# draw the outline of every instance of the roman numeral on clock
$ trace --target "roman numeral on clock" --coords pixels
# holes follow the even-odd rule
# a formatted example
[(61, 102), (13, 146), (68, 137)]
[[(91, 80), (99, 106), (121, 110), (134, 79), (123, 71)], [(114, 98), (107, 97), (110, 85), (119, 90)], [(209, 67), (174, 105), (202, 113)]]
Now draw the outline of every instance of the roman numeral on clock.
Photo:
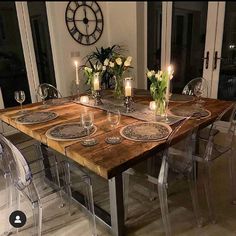
[(71, 29), (70, 28), (70, 33), (74, 35), (75, 35), (76, 32), (78, 32), (75, 26)]
[(79, 42), (82, 42), (83, 36), (80, 32), (77, 39)]
[(88, 45), (90, 42), (89, 36), (87, 34), (86, 37), (86, 41)]
[(94, 32), (93, 34), (90, 35), (95, 39), (93, 40), (96, 40), (96, 36)]
[(96, 27), (96, 32), (97, 30), (100, 34), (102, 31), (97, 25)]

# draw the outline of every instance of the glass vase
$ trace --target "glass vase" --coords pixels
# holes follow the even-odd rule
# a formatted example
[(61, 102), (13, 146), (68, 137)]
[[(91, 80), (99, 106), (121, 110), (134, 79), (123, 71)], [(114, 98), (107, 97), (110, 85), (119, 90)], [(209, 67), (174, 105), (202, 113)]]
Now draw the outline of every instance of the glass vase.
[(114, 93), (114, 97), (117, 99), (123, 99), (124, 95), (123, 92), (123, 81), (122, 76), (115, 76), (115, 84)]
[(165, 107), (166, 103), (164, 98), (162, 99), (155, 99), (156, 106), (155, 113), (156, 116), (161, 118), (161, 120), (164, 116), (165, 118)]

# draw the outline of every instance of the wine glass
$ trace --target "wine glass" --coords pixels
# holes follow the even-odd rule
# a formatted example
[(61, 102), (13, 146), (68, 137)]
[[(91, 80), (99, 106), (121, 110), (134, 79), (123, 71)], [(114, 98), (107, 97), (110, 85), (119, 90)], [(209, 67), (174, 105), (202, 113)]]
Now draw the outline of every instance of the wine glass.
[(39, 95), (43, 102), (43, 107), (47, 107), (46, 103), (45, 105), (45, 100), (48, 95), (48, 88), (43, 87), (39, 86), (37, 90), (37, 94)]
[[(110, 125), (112, 130), (120, 123), (120, 117), (121, 117), (119, 109), (111, 109), (113, 110), (108, 110), (107, 113), (107, 120), (109, 124)], [(105, 141), (110, 144), (116, 144), (121, 142), (121, 137), (117, 136), (110, 136), (106, 138)]]
[(201, 107), (201, 103), (205, 103), (203, 102), (205, 101), (201, 100), (201, 97), (204, 92), (206, 88), (207, 87), (205, 87), (203, 82), (199, 82), (195, 85), (194, 90), (194, 92), (193, 90), (195, 96), (197, 97), (196, 106), (197, 107)]
[(25, 100), (25, 92), (21, 90), (17, 91), (14, 92), (14, 97), (17, 102), (20, 103), (21, 109), (20, 113), (23, 114), (24, 112), (22, 108), (22, 104)]
[(92, 129), (94, 120), (94, 113), (92, 112), (87, 112), (82, 114), (81, 115), (81, 120), (82, 126), (86, 129), (87, 133), (87, 138), (84, 139), (81, 143), (86, 146), (91, 146), (96, 144), (97, 143), (96, 139), (92, 138), (90, 138), (90, 129)]
[(169, 105), (169, 101), (172, 95), (172, 91), (173, 87), (171, 80), (169, 82), (169, 91), (167, 95), (166, 94), (165, 103), (165, 116), (164, 120), (161, 120), (166, 123), (170, 123), (170, 121), (168, 117), (168, 113), (167, 115)]

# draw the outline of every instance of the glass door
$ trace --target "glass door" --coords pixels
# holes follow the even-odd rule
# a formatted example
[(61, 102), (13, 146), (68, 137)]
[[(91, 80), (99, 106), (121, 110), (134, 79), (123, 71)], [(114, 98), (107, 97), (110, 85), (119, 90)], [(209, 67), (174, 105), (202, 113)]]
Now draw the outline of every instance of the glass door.
[(173, 93), (181, 93), (185, 85), (191, 80), (198, 77), (204, 77), (208, 82), (208, 93), (203, 95), (206, 96), (211, 97), (213, 68), (214, 48), (216, 35), (218, 8), (219, 2), (191, 1), (185, 2), (168, 2), (166, 13), (166, 31), (164, 43), (161, 47), (165, 47), (165, 55), (161, 56), (165, 58), (165, 64), (162, 65), (162, 69), (166, 69), (169, 64), (172, 64), (174, 70), (173, 85)]
[[(147, 42), (147, 66), (149, 70), (160, 70), (161, 66), (161, 61), (162, 35), (162, 16), (163, 16), (162, 12), (163, 6), (162, 2), (152, 1), (148, 1), (147, 4), (147, 33), (148, 37)], [(150, 81), (148, 79), (147, 84), (148, 82), (147, 86), (149, 90), (150, 85)]]
[(41, 1), (29, 2), (31, 1), (27, 2), (30, 23), (30, 27), (32, 32), (32, 36), (34, 48), (35, 55), (36, 59), (39, 82), (40, 83), (47, 83), (51, 84), (56, 87), (56, 83), (53, 63), (53, 59), (51, 47), (49, 31), (47, 15), (46, 7), (46, 3)]
[(212, 88), (212, 96), (219, 99), (226, 100), (236, 100), (236, 2), (218, 2), (218, 15), (217, 20), (218, 20), (216, 40), (215, 47), (213, 65), (213, 69), (212, 84), (215, 84)]
[(200, 1), (196, 2), (192, 1), (193, 2), (173, 2), (172, 9), (172, 16), (171, 39), (171, 57), (170, 62), (174, 69), (173, 92), (177, 93), (181, 93), (185, 85), (191, 80), (197, 77), (201, 77), (203, 75), (204, 65), (204, 56), (206, 37), (207, 22), (208, 8), (208, 2)]
[(0, 85), (1, 93), (0, 91), (1, 98), (1, 102), (2, 108), (10, 107), (19, 105), (14, 98), (14, 91), (19, 90), (24, 90), (26, 97), (24, 104), (31, 103), (31, 97), (29, 89), (29, 84), (27, 76), (25, 62), (23, 52), (22, 45), (17, 16), (15, 3), (10, 1), (6, 2), (1, 1), (0, 4)]

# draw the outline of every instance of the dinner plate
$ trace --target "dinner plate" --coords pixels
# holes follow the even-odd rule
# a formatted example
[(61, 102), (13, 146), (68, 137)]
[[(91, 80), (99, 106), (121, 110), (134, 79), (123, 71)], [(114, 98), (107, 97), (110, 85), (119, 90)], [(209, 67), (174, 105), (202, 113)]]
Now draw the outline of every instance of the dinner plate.
[[(46, 132), (46, 136), (50, 139), (51, 139), (59, 141), (69, 141), (81, 139), (87, 136), (87, 132), (80, 122), (72, 122), (74, 123), (69, 123), (57, 125), (58, 126), (53, 127)], [(96, 132), (97, 128), (94, 124), (92, 128), (90, 128), (90, 135), (94, 134)]]
[(188, 105), (190, 106), (184, 105), (180, 105), (182, 106), (177, 106), (170, 109), (170, 113), (174, 115), (184, 117), (188, 117), (192, 116), (192, 118), (205, 118), (210, 116), (211, 114), (211, 112), (206, 109), (202, 108), (199, 107), (199, 108), (194, 105)]
[(58, 114), (54, 112), (49, 112), (50, 111), (46, 112), (32, 112), (28, 114), (26, 114), (16, 118), (16, 122), (22, 124), (36, 124), (50, 121), (57, 118), (58, 116)]
[(124, 138), (135, 141), (160, 141), (166, 139), (172, 131), (172, 128), (168, 125), (164, 123), (160, 122), (139, 122), (134, 124), (128, 125), (124, 127), (120, 130), (120, 133)]

